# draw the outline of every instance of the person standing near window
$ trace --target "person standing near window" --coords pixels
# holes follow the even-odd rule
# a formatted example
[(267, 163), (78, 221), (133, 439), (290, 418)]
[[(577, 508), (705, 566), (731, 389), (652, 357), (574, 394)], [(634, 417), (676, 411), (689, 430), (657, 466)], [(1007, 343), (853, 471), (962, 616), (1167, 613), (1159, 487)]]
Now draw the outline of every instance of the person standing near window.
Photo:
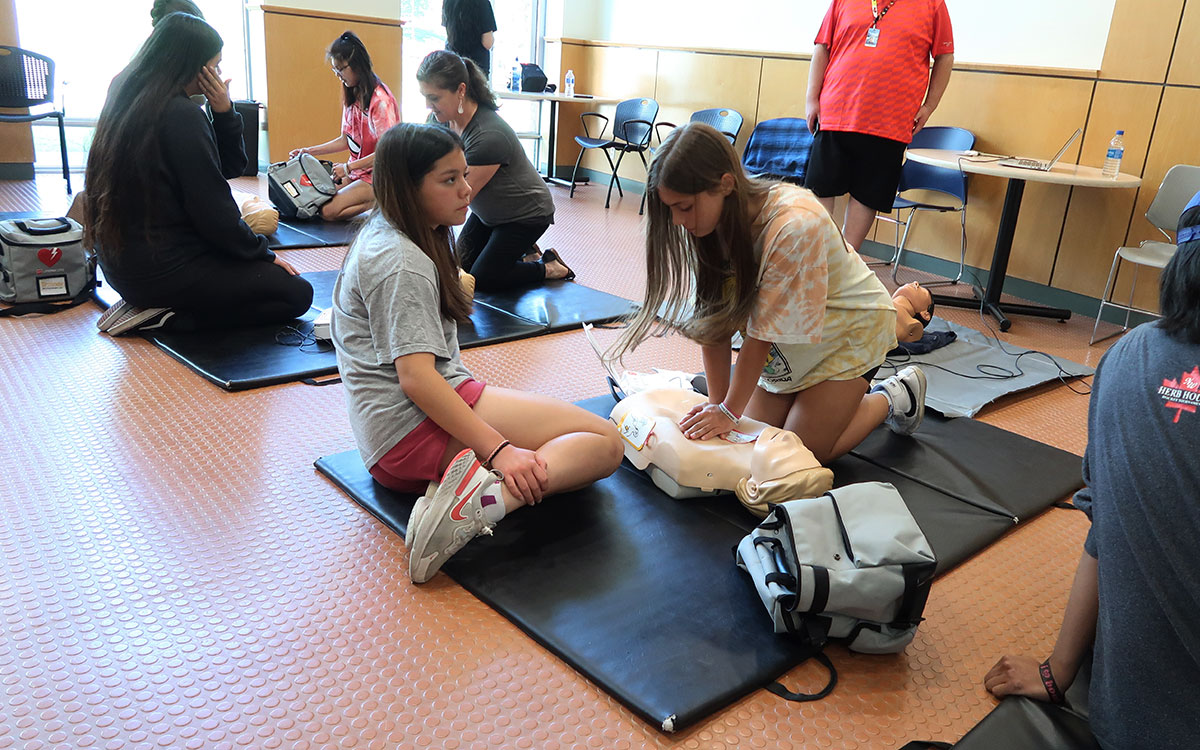
[(496, 22), (490, 0), (445, 0), (442, 9), (442, 24), (447, 30), (447, 49), (474, 61), (489, 79), (491, 70), (491, 50), (494, 44), (494, 33), (497, 29)]

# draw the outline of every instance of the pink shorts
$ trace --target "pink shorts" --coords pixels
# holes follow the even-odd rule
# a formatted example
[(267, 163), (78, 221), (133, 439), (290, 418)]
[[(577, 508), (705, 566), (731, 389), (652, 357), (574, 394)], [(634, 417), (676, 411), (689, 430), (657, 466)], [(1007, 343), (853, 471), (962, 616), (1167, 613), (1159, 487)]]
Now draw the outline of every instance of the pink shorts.
[[(397, 492), (419, 493), (425, 490), (429, 481), (440, 479), (439, 464), (452, 436), (431, 419), (427, 418), (394, 446), (369, 469), (369, 473), (382, 485)], [(468, 378), (455, 389), (467, 405), (473, 407), (479, 399), (487, 383)]]

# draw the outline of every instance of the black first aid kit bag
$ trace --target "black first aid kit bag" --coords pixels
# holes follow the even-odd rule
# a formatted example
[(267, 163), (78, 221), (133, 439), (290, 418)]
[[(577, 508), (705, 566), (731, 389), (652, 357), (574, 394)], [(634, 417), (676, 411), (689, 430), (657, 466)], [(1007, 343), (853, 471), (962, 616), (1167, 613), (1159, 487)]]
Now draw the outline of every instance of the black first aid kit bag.
[(269, 197), (283, 218), (309, 219), (318, 214), (322, 205), (330, 201), (337, 191), (332, 175), (332, 164), (318, 159), (310, 154), (305, 153), (287, 161), (273, 164), (268, 168)]
[(524, 92), (541, 93), (545, 91), (548, 80), (546, 75), (543, 71), (537, 64), (529, 63), (521, 63), (521, 71), (520, 90)]
[[(76, 305), (88, 298), (95, 284), (95, 256), (83, 247), (83, 228), (69, 217), (37, 219), (17, 219), (0, 221), (0, 301), (15, 306), (0, 311), (0, 317), (33, 313), (50, 313)], [(66, 305), (48, 304), (57, 302), (70, 302)]]

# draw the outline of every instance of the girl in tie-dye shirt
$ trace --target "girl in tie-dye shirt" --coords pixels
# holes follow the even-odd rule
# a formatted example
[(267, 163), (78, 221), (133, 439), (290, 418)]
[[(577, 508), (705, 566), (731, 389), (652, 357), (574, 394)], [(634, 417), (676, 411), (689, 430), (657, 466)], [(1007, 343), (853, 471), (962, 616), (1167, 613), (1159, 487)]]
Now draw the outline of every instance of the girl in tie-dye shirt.
[[(849, 451), (885, 419), (894, 431), (910, 434), (922, 420), (925, 383), (922, 371), (909, 367), (870, 389), (870, 381), (895, 343), (896, 314), (886, 288), (851, 248), (815, 197), (802, 187), (747, 178), (729, 141), (712, 127), (694, 123), (676, 129), (664, 142), (650, 167), (648, 186), (647, 299), (616, 349), (622, 354), (666, 324), (702, 344), (709, 399), (680, 420), (685, 435), (691, 439), (713, 439), (734, 430), (742, 415), (796, 432), (818, 459), (825, 463)], [(743, 334), (744, 342), (731, 377), (731, 339), (735, 331)]]

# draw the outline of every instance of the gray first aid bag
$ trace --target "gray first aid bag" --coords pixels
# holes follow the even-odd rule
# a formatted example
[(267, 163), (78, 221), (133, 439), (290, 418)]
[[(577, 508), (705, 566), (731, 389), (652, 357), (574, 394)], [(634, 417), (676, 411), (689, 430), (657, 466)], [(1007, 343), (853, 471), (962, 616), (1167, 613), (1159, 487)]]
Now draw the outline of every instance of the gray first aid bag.
[(305, 153), (287, 161), (273, 164), (268, 168), (269, 197), (283, 218), (308, 219), (318, 214), (321, 207), (338, 192), (332, 176), (332, 164), (318, 159), (310, 154)]
[(773, 622), (775, 632), (792, 634), (819, 648), (829, 639), (838, 639), (854, 651), (866, 653), (892, 653), (901, 651), (911, 642), (920, 623), (937, 561), (924, 535), (894, 486), (884, 483), (858, 483), (832, 490), (819, 497), (789, 501), (772, 506), (765, 520), (739, 543), (735, 553), (737, 564), (749, 574)]
[(0, 221), (0, 302), (15, 305), (0, 311), (0, 317), (32, 313), (50, 313), (79, 304), (87, 299), (95, 285), (95, 256), (83, 247), (83, 229), (74, 219), (60, 217), (37, 219), (17, 219)]

